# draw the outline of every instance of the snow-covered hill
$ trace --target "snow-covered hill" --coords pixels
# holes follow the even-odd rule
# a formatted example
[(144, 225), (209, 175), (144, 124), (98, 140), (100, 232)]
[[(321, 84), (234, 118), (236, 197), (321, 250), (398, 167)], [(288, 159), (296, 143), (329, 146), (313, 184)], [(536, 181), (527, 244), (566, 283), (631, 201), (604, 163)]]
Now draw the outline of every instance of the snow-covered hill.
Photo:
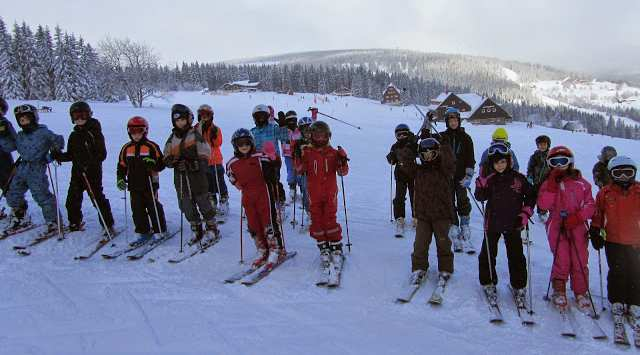
[[(329, 97), (329, 103), (316, 103), (321, 111), (363, 127), (360, 131), (330, 120), (334, 144), (344, 146), (351, 158), (351, 173), (344, 179), (353, 251), (348, 255), (341, 289), (329, 290), (314, 286), (314, 273), (319, 261), (314, 240), (284, 224), (288, 250), (297, 250), (297, 256), (254, 287), (222, 284), (222, 279), (239, 269), (239, 193), (231, 188), (231, 217), (221, 228), (223, 239), (214, 248), (182, 264), (170, 265), (165, 260), (178, 249), (178, 239), (171, 240), (150, 255), (156, 262), (94, 259), (76, 262), (72, 258), (94, 244), (100, 232), (96, 214), (86, 198), (83, 206), (89, 231), (62, 242), (49, 241), (38, 247), (30, 257), (18, 257), (10, 247), (33, 237), (32, 232), (0, 242), (0, 354), (147, 353), (286, 354), (364, 354), (487, 353), (611, 354), (620, 351), (609, 342), (591, 340), (586, 322), (578, 315), (579, 333), (576, 341), (561, 338), (557, 319), (542, 299), (546, 289), (552, 259), (541, 224), (532, 226), (533, 284), (537, 325), (531, 329), (521, 326), (509, 295), (505, 252), (501, 246), (498, 269), (505, 325), (489, 324), (487, 308), (479, 293), (477, 256), (456, 255), (455, 270), (441, 307), (429, 307), (425, 301), (434, 285), (436, 257), (432, 246), (430, 279), (410, 304), (400, 305), (392, 302), (409, 274), (413, 237), (394, 239), (389, 221), (389, 168), (384, 157), (394, 140), (393, 127), (403, 121), (416, 129), (421, 125), (413, 108), (389, 107), (366, 99)], [(251, 110), (258, 102), (274, 105), (277, 110), (295, 109), (301, 117), (306, 108), (315, 103), (313, 94), (291, 96), (265, 93), (212, 96), (178, 91), (166, 100), (153, 99), (153, 106), (135, 110), (127, 104), (91, 103), (96, 117), (101, 120), (110, 153), (104, 165), (104, 185), (119, 226), (125, 225), (122, 193), (116, 189), (115, 169), (118, 150), (128, 139), (125, 128), (127, 118), (140, 114), (151, 121), (150, 137), (162, 145), (170, 132), (169, 106), (180, 101), (196, 109), (202, 102), (212, 105), (226, 142), (235, 129), (252, 126)], [(549, 134), (554, 144), (565, 144), (576, 152), (576, 165), (591, 179), (590, 170), (602, 145), (614, 145), (620, 152), (640, 160), (640, 142), (543, 128), (527, 129), (523, 123), (507, 126), (515, 152), (523, 166), (534, 149), (534, 138), (540, 134)], [(180, 218), (170, 171), (162, 172), (160, 198), (164, 205), (171, 230), (178, 228)], [(67, 137), (72, 128), (67, 111), (69, 103), (39, 102), (53, 107), (53, 113), (41, 113), (41, 122)], [(477, 157), (489, 142), (495, 126), (465, 126), (474, 139)], [(474, 243), (479, 249), (482, 237), (482, 219), (474, 207), (472, 225)], [(58, 168), (62, 199), (66, 198), (70, 165)], [(599, 295), (596, 253), (590, 257), (592, 292)], [(245, 255), (254, 253), (252, 245), (244, 232)], [(611, 336), (610, 315), (604, 314), (601, 322)], [(36, 204), (31, 201), (31, 215), (37, 220), (42, 220)], [(227, 142), (222, 152), (227, 160), (231, 155), (232, 147)], [(339, 221), (345, 222), (340, 205)], [(122, 246), (127, 237), (120, 236)]]

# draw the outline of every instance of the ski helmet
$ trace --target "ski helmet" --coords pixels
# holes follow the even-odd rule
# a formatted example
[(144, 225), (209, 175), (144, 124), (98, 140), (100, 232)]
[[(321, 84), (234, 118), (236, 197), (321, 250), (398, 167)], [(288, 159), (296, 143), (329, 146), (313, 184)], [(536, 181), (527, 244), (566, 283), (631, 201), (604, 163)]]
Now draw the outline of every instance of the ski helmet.
[(83, 101), (76, 101), (70, 106), (69, 110), (69, 114), (71, 118), (72, 124), (74, 121), (74, 113), (82, 112), (87, 114), (84, 116), (87, 120), (92, 117), (92, 112), (91, 108), (89, 104)]
[(401, 131), (410, 131), (410, 129), (408, 125), (403, 123), (399, 124), (395, 127), (395, 133), (397, 133)]
[(510, 167), (513, 160), (511, 160), (512, 154), (511, 150), (508, 145), (500, 141), (492, 143), (488, 150), (488, 157), (491, 164), (493, 164), (503, 159), (506, 159)]
[(448, 107), (446, 111), (445, 112), (445, 123), (448, 128), (449, 126), (449, 121), (451, 117), (455, 118), (457, 119), (459, 124), (461, 123), (460, 113), (458, 109), (454, 107)]
[(171, 117), (173, 126), (175, 127), (175, 123), (177, 119), (181, 118), (185, 118), (187, 121), (187, 125), (190, 127), (193, 121), (193, 114), (189, 107), (185, 105), (181, 104), (174, 104), (171, 109)]
[(256, 106), (255, 106), (252, 112), (252, 116), (256, 125), (256, 126), (260, 127), (266, 125), (270, 116), (270, 112), (269, 108), (265, 105), (264, 104), (260, 104)]
[(326, 122), (322, 121), (315, 121), (310, 127), (311, 137), (311, 141), (313, 145), (318, 147), (325, 146), (328, 144), (331, 137), (331, 131), (329, 126)]
[[(37, 108), (35, 106), (28, 104), (24, 104), (18, 106), (14, 108), (14, 115), (16, 119), (19, 126), (24, 130), (28, 131), (35, 128), (39, 122), (39, 117)], [(29, 124), (22, 126), (20, 122), (19, 118), (25, 115), (30, 116), (31, 120)]]
[(612, 178), (615, 182), (624, 186), (629, 184), (635, 181), (635, 177), (637, 172), (637, 166), (635, 162), (630, 158), (626, 156), (616, 156), (611, 159), (608, 163), (607, 167)]
[(432, 161), (438, 157), (439, 153), (440, 144), (438, 140), (434, 138), (430, 137), (422, 140), (419, 144), (418, 148), (419, 158), (422, 163), (427, 163)]
[(2, 116), (6, 115), (6, 114), (8, 110), (8, 104), (6, 100), (4, 98), (0, 97), (0, 113)]
[(304, 116), (298, 120), (298, 126), (309, 126), (314, 123), (313, 122), (312, 118), (307, 116)]
[(502, 127), (499, 127), (493, 132), (492, 136), (492, 140), (495, 141), (501, 141), (505, 142), (508, 141), (508, 133), (506, 129)]
[(132, 134), (139, 133), (143, 133), (143, 136), (146, 137), (148, 133), (149, 129), (149, 125), (147, 120), (140, 116), (134, 116), (128, 120), (127, 127), (127, 131), (130, 138)]
[(550, 147), (551, 143), (551, 138), (546, 135), (539, 135), (535, 140), (536, 145), (538, 145), (542, 143), (546, 143), (548, 148)]
[(285, 117), (286, 121), (289, 122), (292, 120), (297, 123), (297, 115), (296, 111), (293, 110), (289, 110), (291, 111), (286, 112)]
[(244, 140), (250, 144), (252, 148), (252, 153), (255, 149), (255, 141), (253, 135), (250, 130), (244, 128), (240, 128), (234, 132), (231, 139), (232, 145), (236, 154), (240, 153), (238, 149), (239, 145), (238, 143)]
[(552, 168), (570, 166), (568, 167), (573, 167), (574, 157), (573, 152), (568, 148), (564, 146), (557, 146), (550, 149), (547, 157), (547, 161), (548, 165)]
[(207, 104), (204, 104), (200, 106), (197, 111), (197, 117), (199, 122), (201, 120), (201, 116), (205, 113), (210, 113), (212, 117), (214, 112), (211, 106)]
[(617, 152), (615, 148), (611, 146), (604, 146), (601, 151), (600, 155), (598, 157), (599, 160), (603, 162), (607, 162), (614, 157), (617, 156)]

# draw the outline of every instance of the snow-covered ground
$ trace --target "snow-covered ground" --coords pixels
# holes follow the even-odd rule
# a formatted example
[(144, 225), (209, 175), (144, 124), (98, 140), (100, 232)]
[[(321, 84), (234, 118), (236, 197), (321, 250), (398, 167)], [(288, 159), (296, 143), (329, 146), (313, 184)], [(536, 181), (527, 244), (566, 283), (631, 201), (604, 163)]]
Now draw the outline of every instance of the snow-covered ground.
[[(431, 247), (429, 281), (410, 304), (400, 305), (393, 302), (409, 273), (413, 236), (395, 239), (390, 221), (389, 168), (384, 157), (394, 140), (393, 127), (403, 121), (418, 129), (420, 122), (412, 108), (390, 107), (365, 99), (331, 97), (329, 103), (318, 103), (319, 110), (362, 127), (360, 131), (330, 120), (333, 144), (345, 147), (351, 158), (350, 174), (345, 180), (353, 251), (348, 255), (341, 289), (329, 290), (314, 286), (314, 272), (319, 264), (314, 240), (284, 224), (287, 247), (299, 254), (256, 286), (226, 285), (221, 280), (239, 268), (239, 193), (231, 187), (231, 216), (221, 228), (223, 240), (207, 252), (179, 265), (167, 264), (166, 259), (178, 249), (178, 239), (171, 240), (149, 255), (157, 261), (102, 260), (99, 256), (86, 261), (73, 261), (73, 257), (95, 244), (99, 232), (98, 217), (85, 197), (84, 208), (88, 231), (62, 242), (51, 240), (39, 246), (30, 257), (17, 256), (10, 246), (33, 238), (32, 232), (0, 242), (0, 354), (148, 353), (267, 354), (391, 354), (466, 353), (609, 354), (621, 351), (610, 342), (591, 340), (584, 320), (578, 315), (579, 333), (575, 341), (561, 338), (556, 316), (541, 299), (546, 290), (552, 258), (541, 223), (532, 226), (532, 260), (534, 297), (537, 325), (531, 329), (520, 325), (508, 291), (508, 276), (504, 247), (499, 252), (499, 291), (506, 323), (497, 326), (489, 323), (487, 308), (479, 293), (477, 256), (456, 255), (455, 270), (442, 307), (431, 307), (425, 302), (434, 286), (436, 264), (435, 247)], [(224, 155), (227, 160), (233, 151), (227, 140), (236, 128), (252, 126), (251, 108), (259, 102), (274, 105), (277, 111), (294, 109), (301, 115), (313, 103), (313, 94), (291, 96), (265, 93), (214, 96), (180, 92), (164, 100), (152, 99), (153, 107), (135, 109), (126, 104), (92, 103), (94, 114), (101, 120), (110, 153), (104, 165), (104, 185), (119, 226), (125, 225), (122, 193), (116, 189), (115, 169), (118, 150), (128, 139), (125, 127), (128, 117), (140, 114), (151, 121), (150, 138), (163, 145), (171, 129), (169, 106), (180, 101), (194, 108), (203, 103), (211, 104), (225, 136)], [(534, 138), (540, 134), (549, 134), (554, 144), (564, 144), (575, 150), (577, 167), (591, 180), (591, 168), (603, 144), (615, 145), (619, 152), (640, 160), (640, 142), (545, 128), (527, 129), (523, 123), (507, 126), (514, 149), (523, 167), (534, 149)], [(67, 111), (69, 103), (39, 102), (53, 107), (53, 113), (41, 113), (41, 122), (67, 137), (72, 128)], [(161, 195), (171, 230), (178, 228), (180, 219), (170, 171), (161, 173)], [(494, 126), (465, 126), (475, 141), (476, 157), (488, 145)], [(482, 219), (474, 207), (472, 224), (474, 242), (479, 249), (482, 237)], [(590, 260), (592, 292), (599, 297), (597, 255), (592, 251)], [(58, 168), (62, 200), (66, 197), (70, 165)], [(253, 254), (253, 247), (244, 232), (245, 255)], [(42, 219), (36, 204), (31, 201), (31, 214), (37, 221)], [(609, 313), (600, 322), (611, 336)], [(132, 235), (119, 237), (121, 246)], [(339, 221), (345, 222), (340, 205)]]

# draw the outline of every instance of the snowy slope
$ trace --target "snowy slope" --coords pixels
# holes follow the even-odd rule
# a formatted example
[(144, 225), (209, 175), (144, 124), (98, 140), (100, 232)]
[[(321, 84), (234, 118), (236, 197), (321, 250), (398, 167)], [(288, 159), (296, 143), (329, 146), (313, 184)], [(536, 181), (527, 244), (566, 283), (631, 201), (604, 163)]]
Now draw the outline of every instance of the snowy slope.
[[(506, 323), (499, 326), (488, 324), (486, 303), (478, 297), (477, 256), (456, 255), (456, 271), (447, 290), (445, 304), (437, 309), (425, 304), (434, 283), (436, 260), (432, 246), (430, 279), (411, 304), (399, 305), (392, 302), (409, 273), (413, 238), (393, 239), (389, 215), (389, 168), (384, 157), (394, 140), (393, 127), (403, 121), (416, 128), (421, 124), (412, 108), (386, 107), (370, 100), (331, 97), (330, 102), (317, 104), (321, 111), (363, 127), (360, 131), (331, 121), (334, 145), (343, 145), (351, 157), (351, 174), (345, 178), (353, 252), (348, 256), (341, 289), (328, 291), (315, 286), (313, 275), (318, 263), (317, 250), (311, 238), (294, 230), (285, 222), (285, 235), (288, 249), (298, 251), (298, 255), (256, 286), (224, 285), (221, 280), (239, 268), (239, 193), (231, 188), (231, 217), (221, 228), (224, 239), (211, 250), (182, 264), (170, 265), (165, 260), (179, 248), (176, 238), (150, 254), (159, 261), (100, 260), (76, 261), (72, 258), (96, 243), (98, 230), (97, 217), (87, 200), (83, 205), (89, 231), (63, 242), (47, 241), (26, 258), (15, 255), (10, 246), (33, 237), (33, 233), (0, 242), (0, 354), (144, 353), (287, 354), (358, 354), (499, 353), (611, 354), (619, 351), (609, 342), (591, 340), (584, 324), (575, 342), (560, 338), (556, 320), (543, 301), (552, 259), (541, 224), (533, 226), (533, 273), (537, 326), (531, 329), (521, 327), (508, 293), (506, 261), (502, 247), (499, 257), (500, 292)], [(118, 223), (124, 225), (122, 193), (115, 188), (115, 169), (118, 150), (127, 140), (125, 121), (134, 114), (146, 117), (151, 121), (150, 137), (163, 145), (171, 127), (168, 109), (173, 102), (187, 103), (195, 110), (202, 102), (214, 106), (216, 120), (224, 132), (226, 142), (235, 128), (251, 126), (250, 110), (257, 103), (273, 104), (277, 110), (295, 109), (300, 115), (314, 102), (312, 94), (291, 96), (263, 93), (210, 96), (180, 92), (165, 100), (153, 100), (153, 107), (135, 109), (126, 104), (92, 103), (94, 114), (101, 119), (110, 153), (105, 165), (104, 184)], [(522, 124), (508, 126), (513, 146), (523, 166), (533, 151), (535, 136), (543, 133), (575, 150), (577, 166), (591, 179), (590, 169), (602, 145), (609, 144), (640, 161), (640, 142), (543, 128), (528, 129)], [(179, 227), (179, 215), (170, 170), (161, 174), (161, 197), (171, 229)], [(67, 137), (72, 128), (67, 112), (68, 103), (51, 102), (55, 112), (41, 115), (41, 122)], [(466, 126), (468, 132), (474, 137), (477, 157), (488, 143), (494, 126)], [(479, 249), (482, 236), (480, 213), (474, 208), (472, 222), (475, 244)], [(62, 198), (66, 196), (71, 166), (58, 168)], [(590, 259), (592, 290), (598, 294), (596, 253)], [(245, 257), (254, 251), (244, 232)], [(225, 144), (223, 154), (227, 160), (231, 155), (231, 144)], [(36, 206), (30, 210), (36, 221), (42, 218)], [(607, 314), (602, 322), (610, 335)], [(339, 220), (344, 221), (340, 204)]]

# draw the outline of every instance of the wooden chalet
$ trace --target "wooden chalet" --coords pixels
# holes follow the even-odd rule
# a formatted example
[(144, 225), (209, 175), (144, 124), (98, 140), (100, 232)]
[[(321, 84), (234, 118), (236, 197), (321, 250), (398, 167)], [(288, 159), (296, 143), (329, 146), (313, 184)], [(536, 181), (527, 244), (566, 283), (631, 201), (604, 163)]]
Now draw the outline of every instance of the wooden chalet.
[(398, 89), (391, 83), (390, 83), (385, 90), (382, 95), (382, 97), (381, 104), (396, 105), (401, 105), (402, 101), (400, 93)]

